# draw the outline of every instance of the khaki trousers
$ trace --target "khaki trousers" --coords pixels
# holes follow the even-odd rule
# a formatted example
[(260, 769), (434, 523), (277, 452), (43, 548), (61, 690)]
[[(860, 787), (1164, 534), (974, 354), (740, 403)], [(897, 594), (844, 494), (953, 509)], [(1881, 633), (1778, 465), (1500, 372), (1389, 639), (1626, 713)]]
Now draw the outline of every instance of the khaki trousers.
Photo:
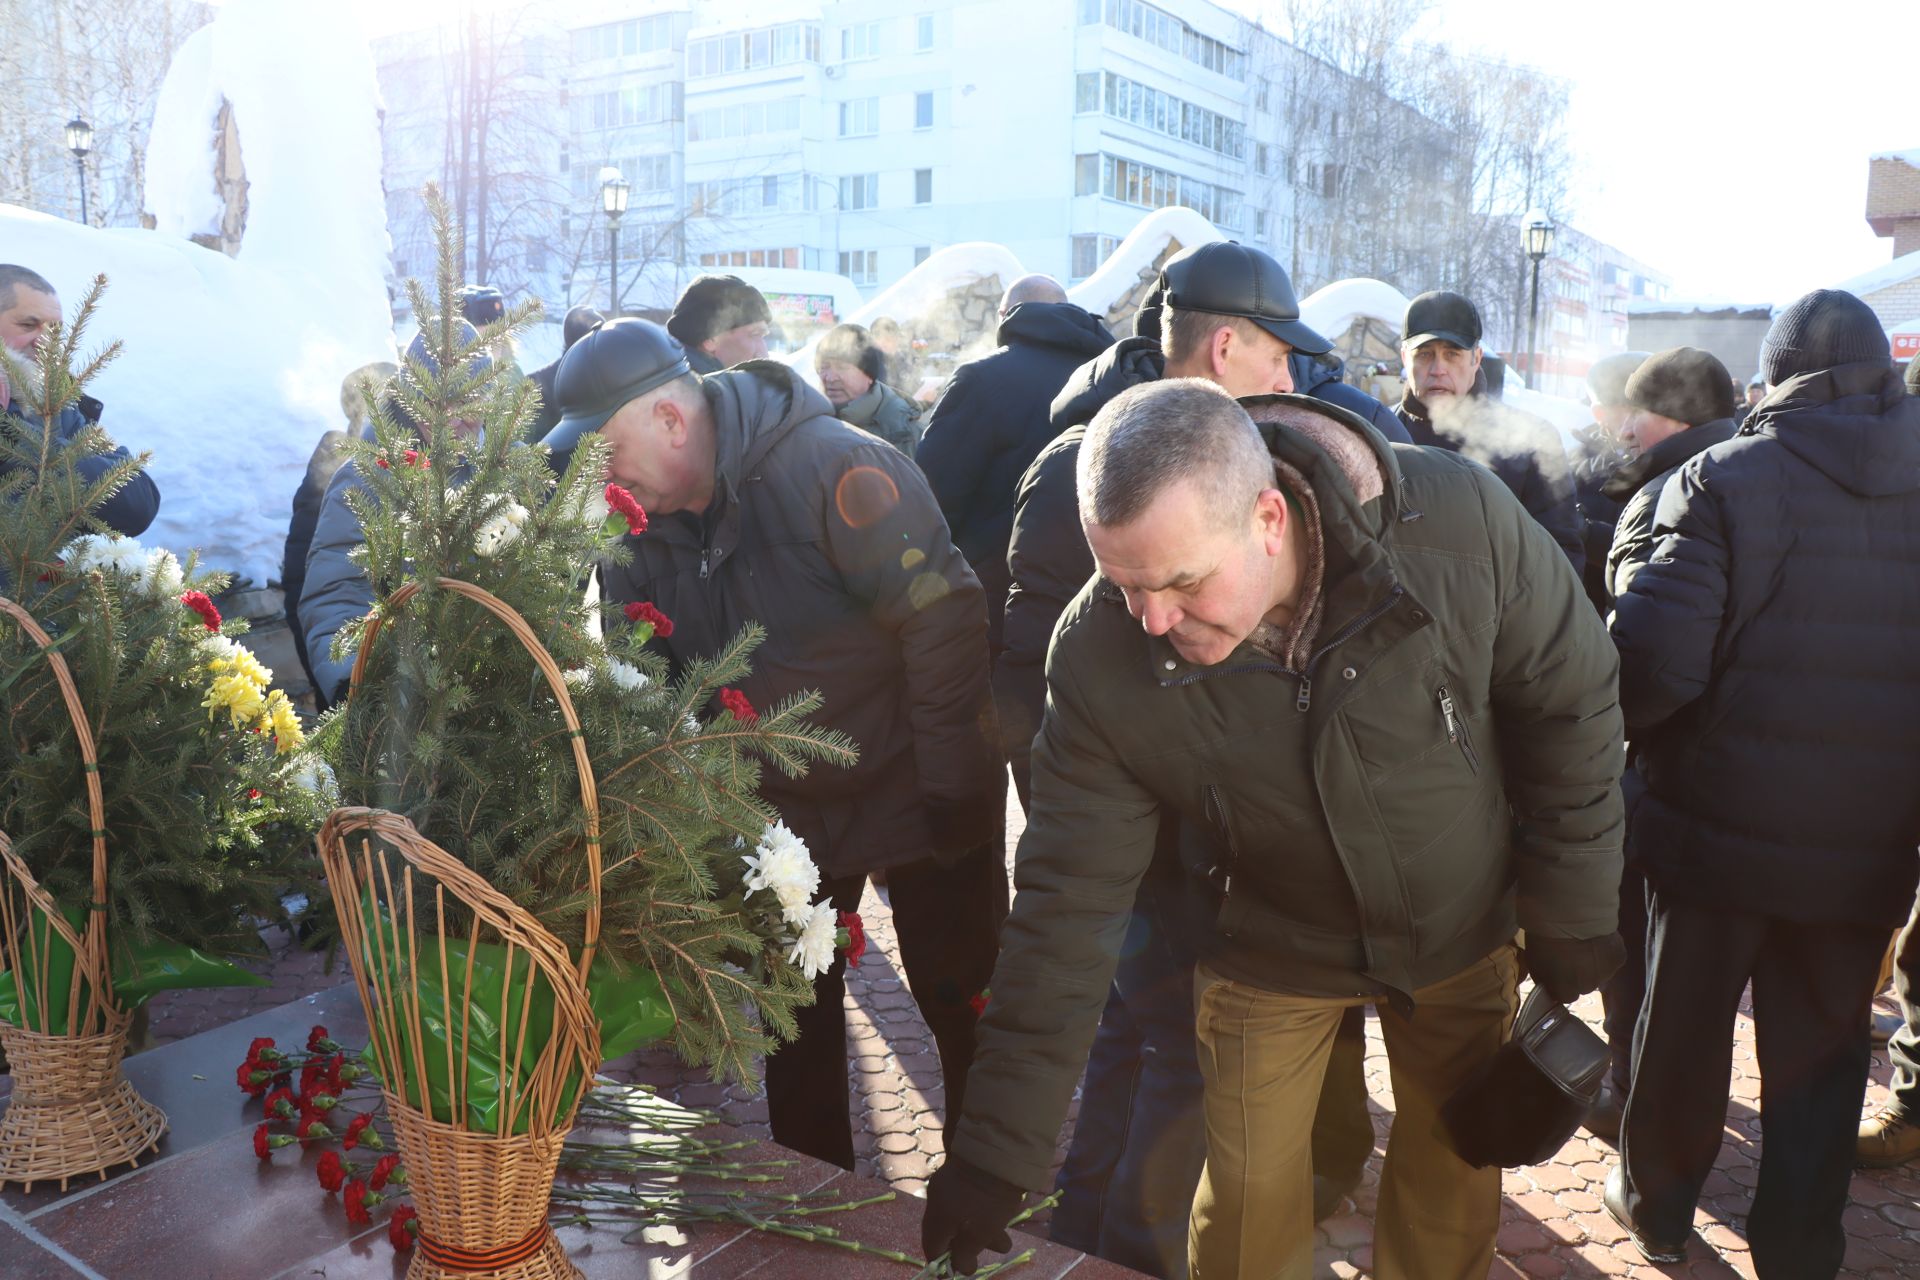
[[(1310, 1280), (1313, 1264), (1311, 1133), (1325, 1068), (1343, 1010), (1370, 999), (1287, 996), (1226, 979), (1201, 964), (1196, 973), (1196, 1026), (1204, 1088), (1208, 1157), (1189, 1223), (1189, 1280)], [(1438, 1109), (1503, 1044), (1517, 1007), (1518, 960), (1515, 946), (1505, 945), (1460, 973), (1416, 992), (1413, 1016), (1403, 1016), (1382, 1003), (1377, 1010), (1388, 1052), (1395, 1107), (1376, 1213), (1373, 1275), (1379, 1280), (1484, 1280), (1493, 1257), (1499, 1217), (1501, 1169), (1476, 1170), (1457, 1158), (1438, 1127)]]

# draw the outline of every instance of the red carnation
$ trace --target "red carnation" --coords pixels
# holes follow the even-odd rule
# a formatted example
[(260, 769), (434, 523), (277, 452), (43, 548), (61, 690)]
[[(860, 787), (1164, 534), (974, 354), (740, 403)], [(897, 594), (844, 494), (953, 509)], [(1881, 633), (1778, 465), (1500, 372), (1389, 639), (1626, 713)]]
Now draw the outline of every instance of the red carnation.
[(274, 1090), (265, 1100), (265, 1110), (269, 1116), (277, 1116), (284, 1119), (292, 1119), (300, 1109), (290, 1089), (283, 1086)]
[(250, 1096), (258, 1098), (264, 1094), (274, 1074), (271, 1070), (259, 1066), (255, 1060), (249, 1059), (237, 1068), (236, 1081), (239, 1088)]
[(671, 637), (674, 630), (674, 623), (651, 602), (632, 602), (624, 606), (623, 612), (628, 621), (636, 623), (645, 622), (652, 625), (654, 635), (661, 638)]
[(306, 1043), (307, 1052), (321, 1054), (335, 1051), (339, 1046), (330, 1040), (327, 1029), (324, 1025), (316, 1025), (311, 1028)]
[(328, 1092), (317, 1092), (308, 1095), (300, 1101), (302, 1110), (310, 1114), (322, 1114), (332, 1109), (338, 1105), (338, 1099)]
[(337, 1192), (347, 1180), (347, 1169), (338, 1152), (329, 1150), (322, 1153), (316, 1168), (316, 1174), (320, 1184), (327, 1193)]
[[(371, 1114), (362, 1114), (354, 1117), (345, 1131), (342, 1145), (345, 1150), (352, 1150), (359, 1144), (372, 1119)], [(367, 1135), (369, 1147), (378, 1149), (377, 1134)]]
[(985, 989), (969, 999), (969, 1005), (977, 1017), (983, 1016), (990, 1001), (990, 989)]
[(269, 1126), (263, 1122), (256, 1127), (253, 1136), (253, 1146), (254, 1152), (258, 1158), (264, 1160), (270, 1158), (271, 1150), (269, 1139)]
[(249, 788), (248, 793), (248, 800), (259, 800), (263, 793), (257, 788)]
[(366, 1183), (358, 1178), (345, 1183), (344, 1205), (348, 1222), (353, 1225), (368, 1225), (372, 1219), (367, 1207), (378, 1202), (384, 1198), (370, 1192)]
[(841, 911), (838, 917), (838, 925), (847, 932), (849, 938), (844, 950), (848, 965), (858, 965), (867, 947), (867, 941), (861, 916), (856, 912)]
[(301, 1142), (326, 1139), (333, 1136), (332, 1130), (324, 1123), (319, 1112), (309, 1111), (302, 1116), (296, 1128), (296, 1135)]
[(406, 465), (415, 466), (422, 470), (429, 469), (430, 463), (426, 456), (413, 449), (404, 451), (403, 459)]
[(247, 1055), (248, 1060), (264, 1063), (271, 1062), (283, 1056), (275, 1047), (275, 1039), (268, 1037), (258, 1037), (251, 1042)]
[(605, 489), (605, 499), (613, 512), (625, 518), (629, 533), (637, 535), (646, 532), (648, 525), (646, 513), (632, 493), (617, 484), (609, 483)]
[(343, 1087), (344, 1054), (336, 1051), (326, 1063), (326, 1081), (329, 1091), (338, 1094)]
[(401, 1167), (401, 1157), (397, 1154), (388, 1154), (380, 1158), (374, 1166), (370, 1178), (370, 1187), (376, 1191), (384, 1188), (390, 1180), (401, 1185), (406, 1184), (406, 1173)]
[(389, 1220), (388, 1235), (391, 1244), (396, 1251), (404, 1251), (412, 1247), (414, 1238), (418, 1231), (418, 1211), (410, 1205), (403, 1205), (395, 1208)]
[(719, 697), (724, 707), (738, 720), (744, 723), (755, 723), (759, 716), (744, 693), (730, 688), (721, 690)]
[[(191, 590), (182, 594), (180, 602), (199, 616), (208, 630), (217, 632), (220, 628), (222, 621), (220, 614), (210, 598), (203, 591)], [(271, 1045), (271, 1040), (266, 1042)]]
[(376, 455), (375, 462), (376, 466), (382, 469), (390, 469), (390, 463), (388, 459), (384, 454)]

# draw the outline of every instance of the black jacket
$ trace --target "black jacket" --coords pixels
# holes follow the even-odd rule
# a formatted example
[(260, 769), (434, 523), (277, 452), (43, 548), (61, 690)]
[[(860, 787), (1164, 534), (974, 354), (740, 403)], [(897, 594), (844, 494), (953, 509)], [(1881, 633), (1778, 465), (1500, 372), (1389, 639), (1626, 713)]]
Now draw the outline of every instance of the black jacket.
[(324, 500), (334, 477), (346, 460), (347, 433), (339, 430), (325, 431), (311, 456), (305, 476), (293, 499), (289, 530), (284, 547), (281, 576), (285, 612), (298, 656), (310, 684), (315, 690), (323, 710), (331, 690), (323, 689), (314, 674), (299, 609), (307, 575), (307, 563)]
[(562, 358), (557, 358), (552, 362), (533, 371), (527, 375), (540, 394), (540, 407), (536, 417), (521, 437), (525, 442), (532, 443), (542, 440), (558, 422), (561, 414), (553, 384)]
[(1482, 462), (1500, 478), (1568, 556), (1577, 576), (1583, 574), (1586, 557), (1581, 519), (1577, 508), (1565, 448), (1557, 431), (1545, 421), (1506, 405), (1484, 393), (1484, 372), (1479, 376), (1458, 423), (1437, 428), (1424, 404), (1409, 391), (1394, 410), (1416, 444), (1445, 448)]
[(1920, 666), (1913, 653), (1920, 626), (1920, 399), (1908, 397), (1887, 364), (1860, 364), (1801, 375), (1773, 389), (1734, 438), (1689, 460), (1661, 495), (1655, 515), (1655, 552), (1617, 602), (1612, 631), (1621, 655), (1621, 701), (1648, 791), (1634, 810), (1629, 840), (1657, 888), (1681, 900), (1801, 921), (1897, 927), (1914, 904), (1920, 824)]
[[(92, 514), (108, 529), (128, 537), (137, 537), (151, 525), (159, 510), (160, 494), (151, 476), (142, 468)], [(72, 442), (86, 426), (98, 424), (103, 409), (100, 401), (83, 395), (62, 410), (53, 432), (55, 446), (63, 448)], [(82, 482), (90, 484), (133, 455), (123, 446), (117, 445), (110, 450), (81, 460), (75, 468)], [(14, 417), (33, 440), (40, 439), (41, 419), (37, 411), (18, 401), (9, 401), (0, 415), (0, 423)]]
[(1623, 503), (1605, 494), (1604, 486), (1631, 457), (1626, 450), (1596, 423), (1575, 432), (1578, 442), (1570, 466), (1583, 549), (1583, 584), (1591, 601), (1603, 616), (1611, 609), (1612, 595), (1607, 588), (1606, 562)]
[(1389, 442), (1410, 444), (1415, 442), (1392, 409), (1368, 393), (1343, 381), (1344, 362), (1331, 355), (1316, 357), (1296, 352), (1290, 359), (1290, 372), (1297, 392), (1351, 411), (1365, 420)]
[(1697, 425), (1668, 438), (1618, 468), (1601, 486), (1602, 497), (1617, 504), (1620, 511), (1613, 538), (1603, 558), (1603, 575), (1608, 606), (1627, 590), (1632, 578), (1651, 557), (1654, 540), (1654, 512), (1667, 481), (1692, 457), (1732, 438), (1736, 429), (1731, 418)]
[(1051, 403), (1075, 369), (1113, 344), (1113, 337), (1096, 317), (1071, 303), (1029, 303), (1017, 307), (999, 324), (996, 351), (959, 367), (933, 412), (915, 456), (951, 528), (954, 543), (966, 557), (987, 593), (990, 645), (998, 653), (1009, 580), (1007, 561), (1016, 493), (1022, 474), (1056, 433), (1050, 417)]
[(657, 516), (646, 534), (628, 538), (632, 564), (602, 566), (605, 597), (609, 603), (651, 601), (675, 623), (672, 636), (652, 642), (675, 663), (716, 652), (754, 620), (768, 631), (742, 689), (756, 707), (814, 689), (825, 697), (814, 722), (844, 731), (859, 745), (859, 763), (850, 769), (820, 766), (798, 781), (767, 768), (760, 792), (807, 842), (823, 873), (844, 876), (922, 858), (931, 850), (930, 811), (994, 802), (999, 757), (992, 751), (984, 599), (919, 471), (898, 449), (835, 418), (827, 400), (784, 364), (756, 360), (702, 380), (717, 421), (717, 491), (706, 513)]

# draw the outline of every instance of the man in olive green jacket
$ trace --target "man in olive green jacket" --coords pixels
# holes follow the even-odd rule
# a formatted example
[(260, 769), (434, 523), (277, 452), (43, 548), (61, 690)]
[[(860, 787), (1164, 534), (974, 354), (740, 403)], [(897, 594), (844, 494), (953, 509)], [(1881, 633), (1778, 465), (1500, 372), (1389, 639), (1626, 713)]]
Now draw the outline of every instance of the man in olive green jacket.
[(952, 1154), (930, 1185), (922, 1244), (971, 1270), (982, 1247), (999, 1247), (1024, 1190), (1047, 1185), (1056, 1134), (1088, 1051), (1132, 902), (1164, 813), (1214, 836), (1186, 877), (1196, 900), (1198, 1032), (1206, 1093), (1208, 1166), (1190, 1218), (1192, 1280), (1309, 1276), (1313, 1249), (1309, 1129), (1334, 1031), (1345, 1008), (1376, 1004), (1394, 1073), (1396, 1118), (1376, 1215), (1375, 1274), (1385, 1280), (1480, 1280), (1490, 1266), (1498, 1220), (1499, 1169), (1472, 1169), (1439, 1136), (1437, 1110), (1502, 1044), (1516, 1004), (1521, 928), (1533, 978), (1562, 1002), (1598, 987), (1618, 963), (1622, 740), (1614, 652), (1564, 555), (1492, 473), (1447, 451), (1389, 445), (1352, 414), (1304, 397), (1278, 394), (1237, 403), (1209, 384), (1177, 379), (1124, 392), (1090, 426), (1079, 460), (1080, 512), (1100, 570), (1061, 619), (1048, 658), (1049, 704), (1033, 754), (1033, 805), (1016, 864), (1017, 887)]

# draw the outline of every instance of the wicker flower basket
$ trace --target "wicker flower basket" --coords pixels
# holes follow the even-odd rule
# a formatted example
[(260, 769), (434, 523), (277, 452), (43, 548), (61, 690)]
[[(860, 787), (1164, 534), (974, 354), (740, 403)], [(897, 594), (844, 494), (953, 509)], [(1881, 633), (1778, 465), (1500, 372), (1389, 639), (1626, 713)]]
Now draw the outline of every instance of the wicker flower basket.
[[(94, 738), (68, 667), (45, 631), (16, 602), (0, 597), (0, 612), (20, 625), (45, 652), (75, 730), (82, 758), (92, 836), (92, 901), (83, 932), (75, 931), (0, 832), (0, 955), (11, 978), (31, 999), (21, 1001), (24, 1026), (0, 1023), (0, 1044), (11, 1064), (15, 1087), (0, 1124), (0, 1185), (58, 1181), (63, 1191), (71, 1180), (133, 1162), (156, 1147), (168, 1124), (164, 1113), (138, 1095), (121, 1073), (131, 1015), (113, 1003), (105, 914), (107, 875), (104, 805)], [(66, 992), (50, 988), (48, 965), (55, 935), (75, 957)]]
[[(444, 578), (437, 585), (480, 603), (510, 628), (544, 673), (568, 725), (587, 821), (585, 941), (577, 958), (532, 915), (398, 815), (377, 809), (341, 808), (330, 814), (319, 835), (320, 851), (368, 1023), (386, 1100), (419, 1218), (420, 1231), (409, 1280), (568, 1280), (580, 1276), (548, 1229), (549, 1202), (560, 1149), (599, 1061), (599, 1028), (584, 985), (599, 933), (601, 867), (597, 796), (581, 731), (561, 671), (519, 614), (480, 587)], [(508, 977), (495, 1008), (477, 996), (475, 956), (484, 951), (505, 959)], [(351, 684), (357, 688), (380, 627), (377, 617), (363, 637)], [(420, 588), (410, 583), (389, 600), (391, 608), (403, 607)]]

